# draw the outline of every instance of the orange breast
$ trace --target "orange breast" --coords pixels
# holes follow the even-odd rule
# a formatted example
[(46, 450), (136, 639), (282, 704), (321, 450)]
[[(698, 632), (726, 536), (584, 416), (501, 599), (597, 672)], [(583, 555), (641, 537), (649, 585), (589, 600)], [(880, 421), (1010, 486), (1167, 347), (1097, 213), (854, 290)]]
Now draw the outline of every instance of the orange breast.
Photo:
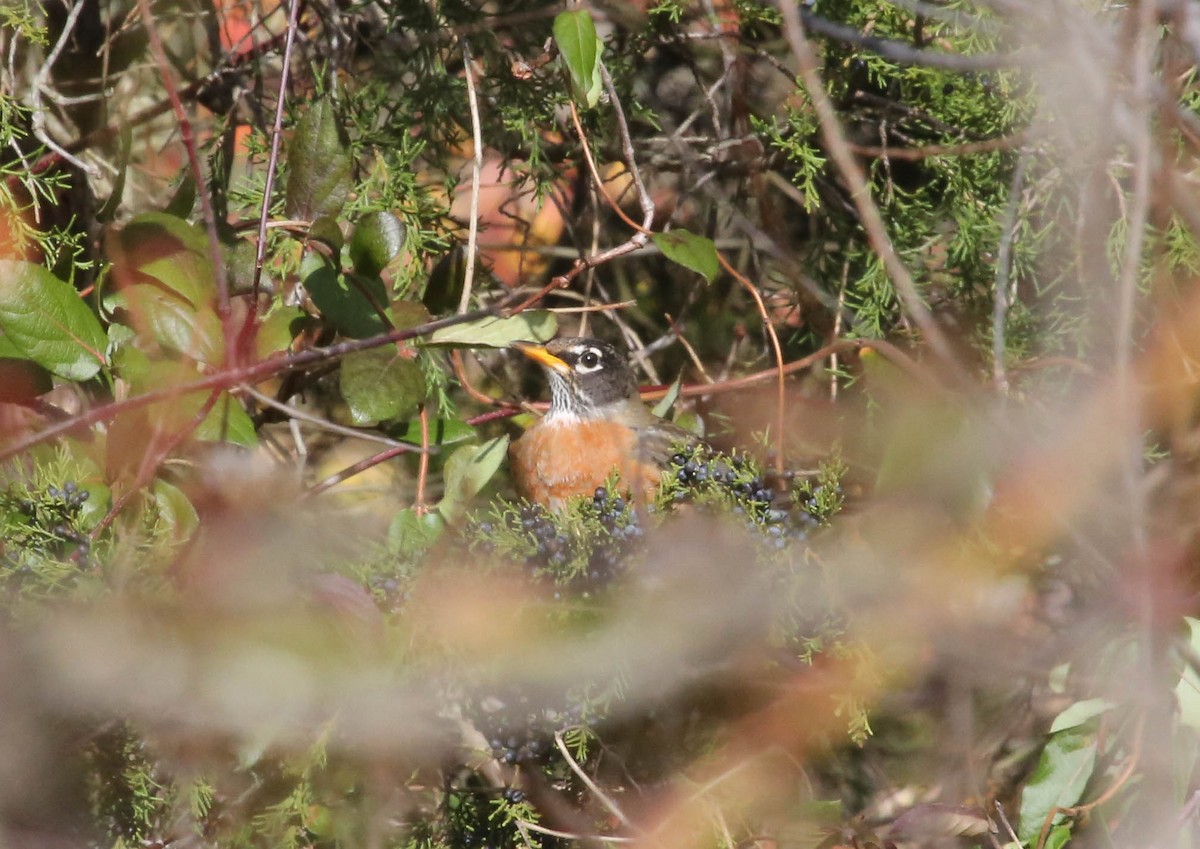
[(606, 422), (573, 422), (565, 424), (539, 422), (511, 445), (510, 456), (514, 479), (519, 495), (555, 510), (560, 509), (569, 499), (583, 495), (591, 496), (597, 487), (603, 486), (614, 470), (618, 472), (622, 487), (642, 498), (652, 497), (659, 483), (660, 471), (655, 465), (639, 460), (636, 430)]

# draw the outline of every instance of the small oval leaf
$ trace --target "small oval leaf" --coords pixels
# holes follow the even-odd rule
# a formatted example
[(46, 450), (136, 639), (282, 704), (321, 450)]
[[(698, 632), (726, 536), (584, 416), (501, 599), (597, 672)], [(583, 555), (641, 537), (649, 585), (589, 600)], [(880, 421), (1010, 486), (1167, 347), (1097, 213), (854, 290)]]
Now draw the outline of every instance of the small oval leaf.
[(702, 275), (710, 283), (719, 273), (719, 262), (715, 244), (709, 239), (682, 229), (675, 229), (664, 233), (655, 233), (652, 237), (654, 242), (668, 259)]
[(573, 98), (578, 105), (591, 108), (598, 104), (601, 88), (600, 67), (603, 43), (598, 36), (590, 12), (584, 8), (562, 12), (556, 16), (553, 25), (554, 38), (568, 71)]
[(457, 450), (447, 459), (444, 469), (444, 496), (438, 505), (438, 512), (450, 523), (463, 514), (469, 501), (488, 483), (506, 457), (509, 439), (505, 434), (478, 445), (465, 446)]
[(405, 227), (398, 217), (387, 211), (377, 211), (366, 214), (355, 226), (349, 247), (349, 255), (354, 268), (357, 273), (368, 276), (378, 275), (392, 259), (399, 255), (404, 246), (405, 238)]
[(22, 261), (0, 260), (0, 326), (8, 346), (61, 378), (79, 381), (93, 378), (105, 363), (106, 336), (97, 318), (71, 285), (55, 277), (42, 266)]
[(334, 104), (330, 98), (322, 97), (312, 101), (297, 126), (289, 147), (285, 216), (289, 218), (311, 220), (323, 215), (336, 216), (340, 213), (351, 188), (351, 165), (348, 146), (337, 120)]
[(394, 347), (386, 346), (353, 353), (343, 358), (340, 375), (341, 393), (349, 408), (352, 421), (358, 426), (370, 426), (384, 420), (405, 417), (413, 413), (426, 396), (426, 387), (422, 372), (416, 361), (399, 355)]
[(515, 341), (545, 341), (553, 337), (557, 329), (557, 320), (553, 313), (543, 311), (528, 311), (506, 318), (487, 318), (439, 329), (423, 342), (428, 345), (442, 345), (468, 347), (486, 347), (503, 348)]

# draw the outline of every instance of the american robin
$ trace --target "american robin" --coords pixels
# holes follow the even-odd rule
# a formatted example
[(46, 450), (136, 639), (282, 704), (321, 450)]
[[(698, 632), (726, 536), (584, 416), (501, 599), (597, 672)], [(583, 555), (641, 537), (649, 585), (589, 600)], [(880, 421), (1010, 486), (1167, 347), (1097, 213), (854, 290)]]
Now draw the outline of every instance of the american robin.
[(653, 497), (674, 445), (695, 443), (696, 436), (652, 413), (640, 399), (633, 370), (614, 346), (594, 338), (575, 337), (554, 339), (544, 345), (519, 341), (511, 346), (542, 366), (549, 380), (551, 396), (549, 412), (512, 444), (509, 452), (512, 475), (519, 495), (558, 511), (573, 497), (593, 494), (616, 470), (622, 489), (643, 502)]

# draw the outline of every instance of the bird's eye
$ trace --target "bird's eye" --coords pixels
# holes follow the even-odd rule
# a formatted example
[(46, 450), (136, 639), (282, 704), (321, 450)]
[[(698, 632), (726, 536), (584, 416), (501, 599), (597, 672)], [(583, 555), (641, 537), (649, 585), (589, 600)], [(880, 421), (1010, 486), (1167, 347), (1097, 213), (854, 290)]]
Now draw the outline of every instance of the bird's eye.
[(578, 359), (578, 370), (582, 373), (591, 372), (600, 368), (601, 360), (600, 353), (593, 348), (589, 348), (582, 353)]

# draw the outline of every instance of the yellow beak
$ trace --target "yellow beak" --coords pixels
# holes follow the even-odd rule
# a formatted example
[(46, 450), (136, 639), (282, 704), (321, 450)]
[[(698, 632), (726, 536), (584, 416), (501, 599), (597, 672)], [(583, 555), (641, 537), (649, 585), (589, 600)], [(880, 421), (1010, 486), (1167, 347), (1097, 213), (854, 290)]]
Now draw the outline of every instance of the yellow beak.
[(541, 365), (564, 375), (572, 373), (572, 368), (563, 360), (554, 355), (543, 345), (531, 342), (515, 341), (510, 346)]

